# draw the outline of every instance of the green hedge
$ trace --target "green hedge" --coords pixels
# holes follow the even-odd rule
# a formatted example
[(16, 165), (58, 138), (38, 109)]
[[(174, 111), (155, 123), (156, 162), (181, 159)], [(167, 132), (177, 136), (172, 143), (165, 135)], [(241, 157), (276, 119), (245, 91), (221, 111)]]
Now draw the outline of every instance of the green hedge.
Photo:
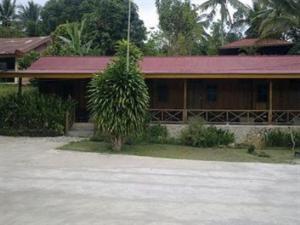
[(10, 94), (0, 97), (0, 134), (4, 135), (25, 136), (55, 136), (64, 135), (66, 112), (72, 112), (75, 105), (73, 101), (64, 101), (58, 97), (39, 94), (37, 91), (29, 91), (31, 92), (26, 92), (22, 95)]
[(234, 142), (235, 141), (234, 136), (235, 135), (227, 131), (222, 130), (212, 126), (206, 127), (208, 126), (204, 126), (204, 123), (202, 119), (196, 117), (191, 120), (188, 127), (184, 130), (182, 132), (181, 136), (181, 140), (182, 144), (190, 146), (199, 147), (205, 147), (203, 148), (212, 147), (225, 146), (230, 144)]

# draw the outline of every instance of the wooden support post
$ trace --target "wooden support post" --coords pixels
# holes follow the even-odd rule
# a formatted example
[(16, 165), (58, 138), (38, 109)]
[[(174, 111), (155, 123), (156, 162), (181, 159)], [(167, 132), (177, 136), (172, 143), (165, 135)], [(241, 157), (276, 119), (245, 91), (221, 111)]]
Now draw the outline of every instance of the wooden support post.
[(271, 79), (269, 82), (269, 110), (268, 121), (269, 125), (272, 125), (273, 108), (273, 82)]
[(19, 77), (18, 80), (18, 95), (21, 95), (22, 93), (22, 77)]
[(183, 121), (185, 124), (188, 120), (187, 104), (187, 79), (184, 79), (184, 93), (183, 104), (184, 102), (183, 110), (184, 108), (183, 113)]

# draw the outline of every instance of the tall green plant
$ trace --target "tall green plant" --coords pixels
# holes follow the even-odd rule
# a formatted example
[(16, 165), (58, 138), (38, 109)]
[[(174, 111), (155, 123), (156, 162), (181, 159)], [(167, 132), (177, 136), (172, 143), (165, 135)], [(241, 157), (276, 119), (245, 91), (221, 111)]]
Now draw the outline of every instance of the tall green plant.
[(68, 48), (70, 52), (70, 54), (74, 55), (78, 55), (81, 56), (89, 54), (91, 50), (91, 48), (92, 40), (89, 41), (85, 43), (84, 42), (83, 38), (85, 26), (85, 20), (84, 20), (80, 22), (82, 23), (75, 23), (67, 24), (66, 27), (67, 36), (59, 36), (59, 37), (64, 43)]
[(120, 151), (126, 137), (139, 134), (144, 128), (144, 123), (147, 113), (149, 98), (147, 87), (138, 66), (138, 63), (141, 58), (141, 51), (133, 45), (130, 45), (130, 62), (129, 71), (126, 70), (126, 60), (127, 42), (123, 41), (118, 43), (116, 56), (111, 63), (103, 73), (99, 73), (91, 82), (89, 90), (89, 108), (99, 130), (104, 133), (110, 135), (112, 141), (112, 145), (114, 150)]

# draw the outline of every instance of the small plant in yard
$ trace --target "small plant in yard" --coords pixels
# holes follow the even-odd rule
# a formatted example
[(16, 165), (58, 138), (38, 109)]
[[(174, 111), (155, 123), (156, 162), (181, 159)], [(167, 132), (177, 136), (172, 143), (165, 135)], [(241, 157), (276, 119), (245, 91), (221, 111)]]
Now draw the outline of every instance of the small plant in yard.
[(247, 150), (248, 154), (255, 154), (256, 153), (256, 149), (254, 145), (250, 145)]
[(161, 125), (151, 125), (153, 126), (149, 126), (147, 130), (146, 129), (147, 141), (150, 143), (154, 143), (163, 144), (168, 142), (168, 131), (166, 127)]
[(234, 134), (230, 133), (229, 131), (225, 131), (212, 126), (208, 127), (204, 126), (203, 120), (201, 118), (195, 117), (190, 122), (188, 127), (184, 130), (183, 131), (181, 135), (181, 140), (182, 144), (183, 144), (196, 147), (214, 147), (223, 145), (224, 146), (228, 145), (234, 142)]
[(126, 41), (118, 42), (116, 56), (112, 62), (103, 73), (97, 75), (91, 82), (89, 90), (89, 108), (95, 121), (99, 131), (110, 136), (112, 144), (114, 150), (120, 151), (127, 136), (135, 136), (142, 133), (144, 129), (144, 124), (148, 109), (149, 97), (147, 87), (138, 66), (138, 63), (141, 58), (141, 51), (133, 45), (130, 44), (130, 57), (129, 72), (126, 68), (126, 54), (128, 45)]

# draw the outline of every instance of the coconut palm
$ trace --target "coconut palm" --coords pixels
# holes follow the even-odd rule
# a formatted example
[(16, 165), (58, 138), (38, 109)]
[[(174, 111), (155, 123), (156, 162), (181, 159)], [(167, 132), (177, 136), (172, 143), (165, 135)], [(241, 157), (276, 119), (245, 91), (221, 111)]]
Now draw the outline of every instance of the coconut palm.
[(37, 4), (32, 1), (30, 1), (26, 4), (28, 5), (23, 5), (19, 6), (19, 14), (18, 16), (26, 31), (29, 36), (38, 36), (40, 33), (40, 20), (41, 6)]
[(261, 19), (261, 23), (259, 27), (259, 32), (261, 37), (283, 37), (291, 31), (293, 31), (299, 34), (300, 32), (300, 2), (297, 0), (263, 0), (264, 7), (258, 14), (256, 18)]
[(210, 10), (207, 16), (209, 20), (213, 20), (216, 16), (218, 12), (217, 11), (218, 7), (220, 9), (219, 12), (221, 16), (221, 20), (222, 28), (221, 36), (222, 44), (224, 44), (224, 39), (225, 28), (226, 24), (232, 24), (232, 17), (230, 13), (229, 6), (230, 6), (242, 13), (246, 13), (248, 11), (249, 7), (238, 0), (208, 0), (204, 2), (204, 3), (200, 5), (200, 10), (205, 11)]
[(4, 26), (10, 26), (12, 22), (16, 17), (16, 0), (2, 0), (2, 2), (0, 4), (0, 23)]

